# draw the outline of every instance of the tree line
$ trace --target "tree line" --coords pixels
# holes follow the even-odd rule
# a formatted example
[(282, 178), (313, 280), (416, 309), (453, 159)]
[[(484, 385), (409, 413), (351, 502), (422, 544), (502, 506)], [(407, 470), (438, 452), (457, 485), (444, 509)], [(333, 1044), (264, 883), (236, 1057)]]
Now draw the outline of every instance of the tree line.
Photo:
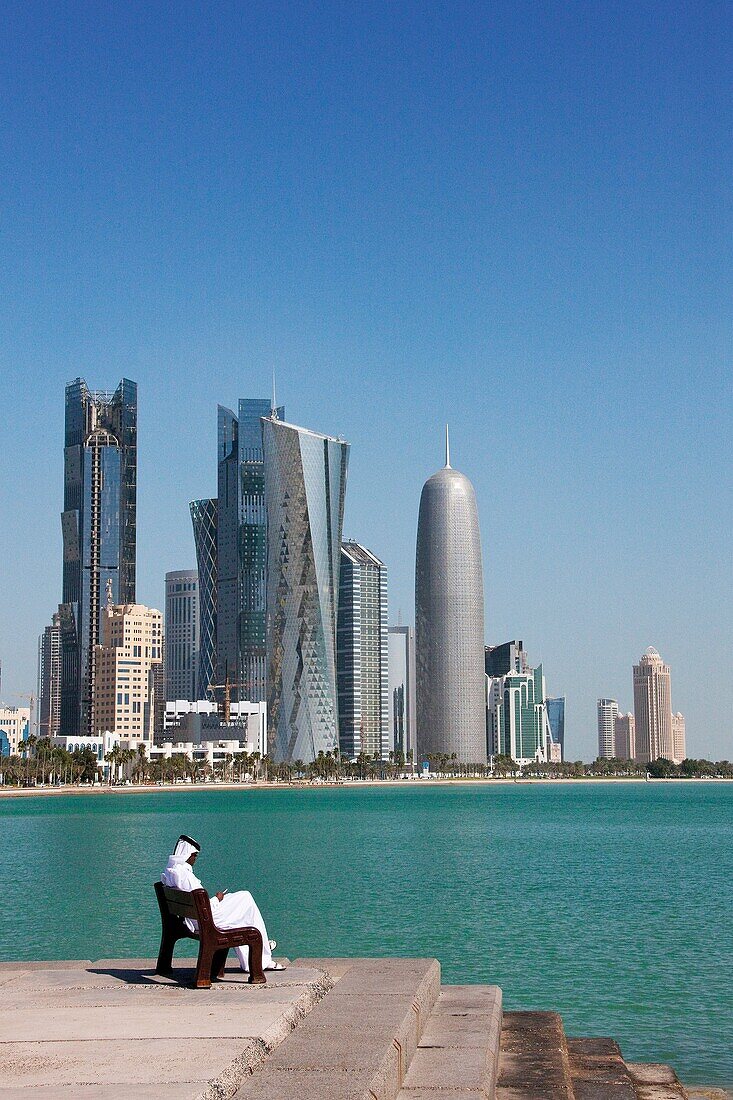
[[(113, 748), (100, 763), (93, 748), (77, 749), (72, 752), (52, 744), (50, 739), (31, 736), (21, 744), (19, 754), (0, 757), (0, 782), (15, 786), (78, 785), (106, 782), (112, 784), (161, 784), (187, 782), (330, 782), (397, 779), (412, 771), (412, 753), (390, 752), (385, 760), (378, 754), (361, 753), (354, 761), (343, 758), (338, 752), (319, 752), (314, 761), (273, 762), (267, 754), (253, 753), (227, 754), (212, 765), (176, 752), (169, 758), (149, 759), (145, 743), (134, 749)], [(499, 754), (489, 763), (465, 764), (458, 761), (456, 754), (426, 754), (430, 774), (443, 778), (588, 778), (601, 777), (664, 778), (733, 778), (733, 762), (686, 759), (679, 764), (663, 758), (648, 764), (614, 758), (599, 758), (589, 764), (581, 761), (556, 763), (533, 762), (522, 766), (508, 755)]]

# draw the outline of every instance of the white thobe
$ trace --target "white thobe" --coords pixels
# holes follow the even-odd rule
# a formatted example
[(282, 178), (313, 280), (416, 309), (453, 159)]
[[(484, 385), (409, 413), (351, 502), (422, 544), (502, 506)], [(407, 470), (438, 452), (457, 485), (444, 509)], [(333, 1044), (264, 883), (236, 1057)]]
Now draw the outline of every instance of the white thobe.
[[(262, 964), (265, 969), (272, 965), (272, 957), (267, 930), (259, 909), (250, 892), (245, 890), (225, 894), (221, 903), (215, 895), (210, 898), (211, 910), (215, 926), (222, 931), (242, 927), (255, 927), (261, 932), (263, 944)], [(200, 880), (196, 877), (190, 864), (180, 857), (171, 856), (161, 878), (162, 882), (169, 887), (189, 892), (203, 888)], [(235, 948), (241, 967), (246, 972), (249, 968), (249, 950), (246, 946)], [(198, 930), (196, 921), (186, 918), (185, 922), (188, 928), (194, 932)]]

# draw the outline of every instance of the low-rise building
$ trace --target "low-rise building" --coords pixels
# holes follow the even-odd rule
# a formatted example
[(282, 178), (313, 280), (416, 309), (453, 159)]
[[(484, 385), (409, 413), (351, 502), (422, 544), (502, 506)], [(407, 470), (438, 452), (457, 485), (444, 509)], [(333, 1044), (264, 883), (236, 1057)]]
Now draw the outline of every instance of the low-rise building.
[(229, 723), (223, 722), (219, 716), (216, 704), (209, 700), (188, 701), (183, 699), (166, 703), (163, 734), (156, 734), (155, 742), (158, 747), (168, 744), (201, 744), (205, 742), (215, 742), (222, 739), (241, 742), (243, 746), (242, 751), (259, 752), (262, 757), (267, 754), (267, 704), (263, 701), (254, 702), (244, 701), (229, 703)]
[(30, 708), (24, 707), (0, 707), (0, 745), (3, 755), (17, 755), (21, 749), (22, 742), (28, 738), (30, 730)]

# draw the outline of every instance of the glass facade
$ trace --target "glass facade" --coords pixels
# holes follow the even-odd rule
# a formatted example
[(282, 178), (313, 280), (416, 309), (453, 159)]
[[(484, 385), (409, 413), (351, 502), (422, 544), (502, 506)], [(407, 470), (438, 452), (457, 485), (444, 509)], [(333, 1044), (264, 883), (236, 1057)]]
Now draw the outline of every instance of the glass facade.
[(135, 603), (137, 428), (137, 384), (124, 378), (113, 393), (90, 390), (82, 379), (77, 379), (66, 386), (64, 473), (64, 510), (62, 514), (63, 559), (63, 601), (59, 608), (61, 647), (60, 733), (69, 737), (91, 733), (94, 647), (100, 641), (101, 617), (108, 593), (115, 604)]
[(530, 669), (525, 673), (512, 673), (494, 682), (499, 688), (496, 710), (499, 752), (511, 756), (516, 762), (526, 762), (547, 759), (546, 734), (548, 728), (545, 701), (545, 685), (542, 664), (535, 669)]
[(268, 539), (267, 594), (268, 743), (273, 759), (313, 761), (320, 751), (336, 753), (339, 744), (336, 669), (336, 643), (341, 543), (349, 444), (290, 425), (272, 416), (262, 419)]
[(406, 761), (411, 753), (412, 761), (417, 762), (415, 739), (416, 722), (415, 707), (415, 653), (414, 628), (407, 626), (398, 625), (388, 628), (388, 668), (389, 690), (388, 706), (389, 734), (389, 748), (403, 755)]
[(548, 719), (553, 742), (560, 745), (562, 759), (565, 759), (564, 739), (565, 733), (565, 697), (550, 698), (546, 702)]
[[(267, 520), (265, 500), (265, 480), (261, 420), (271, 414), (271, 402), (264, 399), (241, 399), (238, 405), (238, 415), (220, 405), (218, 411), (218, 482), (216, 674), (218, 683), (231, 683), (231, 699), (259, 701), (266, 699), (266, 640), (265, 636), (267, 545)], [(277, 409), (278, 417), (284, 417), (284, 407)]]
[(390, 750), (388, 703), (387, 571), (383, 563), (365, 548), (354, 542), (343, 543), (341, 554), (337, 631), (337, 677), (340, 751), (345, 758), (354, 759), (361, 753), (386, 758)]
[[(180, 699), (195, 701), (198, 684), (198, 658), (200, 623), (199, 606), (198, 575), (196, 571), (186, 570), (166, 573), (165, 638), (165, 685), (163, 695), (165, 702)], [(156, 703), (161, 699), (161, 694), (156, 694)]]
[(217, 613), (217, 523), (218, 501), (210, 498), (191, 501), (190, 507), (197, 561), (199, 585), (199, 640), (196, 699), (202, 700), (210, 697), (209, 685), (214, 684), (216, 651)]

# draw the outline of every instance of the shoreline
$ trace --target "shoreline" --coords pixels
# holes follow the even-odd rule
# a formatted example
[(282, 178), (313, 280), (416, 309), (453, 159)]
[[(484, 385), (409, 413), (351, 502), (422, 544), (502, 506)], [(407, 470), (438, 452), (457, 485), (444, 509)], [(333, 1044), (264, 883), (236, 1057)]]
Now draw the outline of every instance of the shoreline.
[(64, 796), (178, 793), (185, 791), (231, 791), (341, 789), (361, 789), (365, 787), (405, 787), (428, 788), (434, 786), (499, 786), (508, 785), (522, 787), (547, 785), (562, 786), (573, 784), (597, 785), (602, 784), (659, 784), (725, 783), (733, 780), (704, 778), (700, 777), (686, 778), (678, 777), (645, 779), (640, 777), (570, 777), (557, 779), (530, 777), (515, 780), (511, 778), (436, 778), (427, 780), (413, 779), (379, 779), (311, 782), (307, 781), (289, 783), (262, 781), (255, 783), (223, 782), (164, 784), (147, 784), (75, 786), (0, 787), (0, 799), (52, 796)]

